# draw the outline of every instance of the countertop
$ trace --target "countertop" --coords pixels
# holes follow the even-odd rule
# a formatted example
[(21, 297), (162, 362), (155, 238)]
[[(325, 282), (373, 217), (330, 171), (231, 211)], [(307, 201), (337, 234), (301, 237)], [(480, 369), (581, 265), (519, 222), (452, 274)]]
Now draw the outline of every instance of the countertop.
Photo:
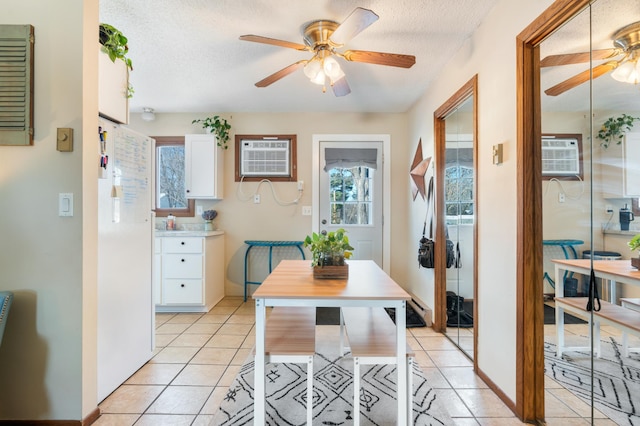
[(224, 235), (224, 231), (217, 230), (213, 231), (195, 230), (178, 230), (174, 231), (160, 230), (155, 230), (155, 237), (209, 237), (213, 236)]

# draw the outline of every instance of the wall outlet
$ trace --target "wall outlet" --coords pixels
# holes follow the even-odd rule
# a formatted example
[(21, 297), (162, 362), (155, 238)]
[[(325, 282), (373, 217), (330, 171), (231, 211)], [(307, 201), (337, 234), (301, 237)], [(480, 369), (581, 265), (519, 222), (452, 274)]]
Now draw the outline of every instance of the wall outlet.
[(606, 213), (613, 213), (613, 209), (612, 205), (607, 204), (606, 207)]
[(559, 203), (564, 203), (565, 201), (565, 194), (561, 192), (562, 193), (559, 193), (558, 199)]
[(312, 215), (312, 211), (311, 206), (303, 206), (302, 209), (302, 215), (304, 216), (308, 216)]
[(304, 182), (301, 180), (297, 182), (297, 188), (300, 192), (301, 191), (304, 189)]
[(199, 205), (197, 206), (196, 207), (196, 214), (198, 215), (202, 215), (203, 213), (203, 206)]
[(259, 204), (261, 201), (260, 194), (254, 194), (254, 204)]

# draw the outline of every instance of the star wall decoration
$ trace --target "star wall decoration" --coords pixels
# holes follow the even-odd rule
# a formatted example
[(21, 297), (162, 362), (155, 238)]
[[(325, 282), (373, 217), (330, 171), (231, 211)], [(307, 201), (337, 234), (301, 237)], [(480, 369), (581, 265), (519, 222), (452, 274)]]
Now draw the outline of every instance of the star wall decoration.
[(424, 177), (429, 167), (431, 161), (431, 157), (422, 160), (422, 147), (421, 140), (420, 138), (411, 166), (410, 175), (412, 180), (411, 183), (413, 198), (414, 202), (419, 192), (424, 201), (426, 196), (425, 185), (425, 181)]

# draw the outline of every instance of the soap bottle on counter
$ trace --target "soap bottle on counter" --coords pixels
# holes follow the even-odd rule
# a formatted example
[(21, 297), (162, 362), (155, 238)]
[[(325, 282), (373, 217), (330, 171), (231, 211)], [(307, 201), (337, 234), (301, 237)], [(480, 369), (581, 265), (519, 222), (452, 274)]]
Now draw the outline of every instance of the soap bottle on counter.
[(176, 219), (174, 215), (170, 214), (167, 216), (166, 225), (166, 230), (175, 230), (176, 228)]

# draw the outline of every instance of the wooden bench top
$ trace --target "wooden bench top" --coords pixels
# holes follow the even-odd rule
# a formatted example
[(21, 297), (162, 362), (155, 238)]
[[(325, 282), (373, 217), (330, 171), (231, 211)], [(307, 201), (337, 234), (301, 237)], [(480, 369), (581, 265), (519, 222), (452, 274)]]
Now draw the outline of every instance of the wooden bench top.
[[(342, 308), (342, 314), (346, 328), (352, 356), (355, 357), (391, 357), (396, 356), (396, 326), (387, 313), (383, 308), (359, 307)], [(407, 356), (413, 357), (414, 354), (411, 348), (407, 346)]]
[(315, 355), (315, 347), (316, 307), (274, 307), (266, 320), (265, 354), (270, 355)]
[[(610, 321), (630, 328), (640, 333), (640, 312), (635, 311), (606, 301), (601, 301), (601, 310), (593, 312), (594, 316), (606, 319)], [(556, 303), (558, 303), (573, 307), (587, 312), (586, 307), (589, 299), (585, 297), (569, 297), (567, 298), (556, 298)]]

